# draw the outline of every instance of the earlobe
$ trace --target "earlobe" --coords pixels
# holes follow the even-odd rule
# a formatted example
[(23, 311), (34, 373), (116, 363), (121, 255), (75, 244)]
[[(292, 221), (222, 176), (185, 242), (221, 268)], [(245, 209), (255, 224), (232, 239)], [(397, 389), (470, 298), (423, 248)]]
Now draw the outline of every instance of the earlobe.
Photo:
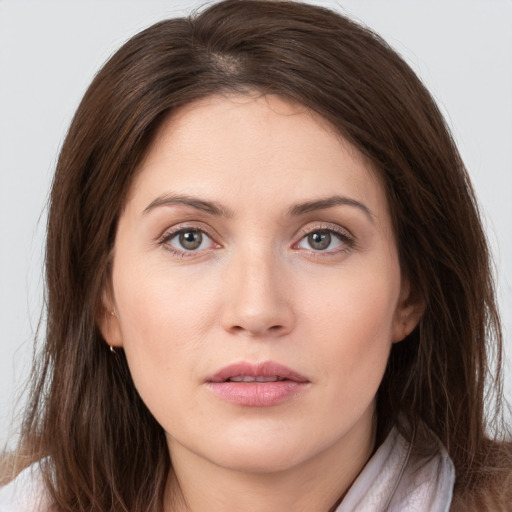
[(415, 328), (418, 324), (423, 313), (423, 307), (412, 306), (404, 309), (395, 321), (394, 333), (393, 338), (393, 344), (404, 340)]
[(394, 328), (392, 340), (394, 344), (401, 341), (408, 337), (418, 324), (425, 310), (424, 302), (420, 299), (412, 296), (409, 284), (405, 283), (403, 287), (399, 302), (396, 309), (395, 313)]
[(118, 316), (117, 316), (114, 304), (106, 292), (102, 294), (101, 306), (98, 309), (96, 321), (99, 329), (103, 338), (110, 347), (120, 347), (123, 345), (121, 333)]

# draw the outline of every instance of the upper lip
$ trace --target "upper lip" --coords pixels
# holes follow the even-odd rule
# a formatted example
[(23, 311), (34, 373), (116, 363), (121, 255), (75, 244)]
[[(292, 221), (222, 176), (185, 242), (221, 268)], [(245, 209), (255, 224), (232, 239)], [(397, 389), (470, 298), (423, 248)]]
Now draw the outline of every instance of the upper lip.
[(267, 361), (258, 363), (254, 363), (246, 361), (241, 361), (224, 367), (214, 374), (206, 379), (206, 382), (217, 383), (226, 381), (233, 377), (247, 376), (248, 377), (272, 377), (306, 383), (310, 381), (306, 377), (284, 365), (271, 361)]

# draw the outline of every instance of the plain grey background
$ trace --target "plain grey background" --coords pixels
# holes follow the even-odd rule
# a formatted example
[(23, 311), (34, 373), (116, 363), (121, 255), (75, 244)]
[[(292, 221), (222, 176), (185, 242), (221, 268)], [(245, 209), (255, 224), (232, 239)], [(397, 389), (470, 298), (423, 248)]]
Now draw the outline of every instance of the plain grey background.
[[(19, 406), (18, 393), (28, 373), (32, 351), (32, 342), (42, 307), (42, 258), (46, 217), (45, 204), (59, 148), (78, 102), (97, 69), (128, 37), (160, 19), (184, 14), (205, 3), (191, 0), (92, 1), (88, 0), (0, 0), (0, 270), (0, 448), (7, 440), (11, 447), (17, 431), (9, 427), (15, 404)], [(348, 0), (311, 2), (338, 9), (355, 17), (378, 32), (408, 61), (434, 95), (446, 116), (475, 185), (497, 266), (496, 274), (508, 356), (506, 379), (507, 397), (512, 398), (512, 157), (512, 2), (507, 0)]]

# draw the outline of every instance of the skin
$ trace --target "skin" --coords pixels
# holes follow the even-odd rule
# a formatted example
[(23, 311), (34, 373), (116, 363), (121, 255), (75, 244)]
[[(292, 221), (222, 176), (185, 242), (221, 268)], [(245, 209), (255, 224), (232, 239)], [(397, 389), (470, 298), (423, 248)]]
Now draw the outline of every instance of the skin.
[[(408, 299), (408, 284), (401, 276), (393, 230), (383, 187), (371, 166), (319, 116), (278, 96), (247, 96), (211, 97), (186, 106), (165, 121), (134, 181), (119, 222), (114, 251), (111, 289), (105, 295), (105, 308), (111, 312), (100, 325), (107, 343), (124, 349), (136, 387), (147, 406), (166, 432), (174, 471), (169, 475), (166, 510), (327, 511), (347, 490), (374, 450), (375, 395), (382, 378), (392, 343), (402, 340), (415, 326), (421, 313)], [(277, 361), (307, 377), (308, 384), (294, 397), (271, 407), (248, 407), (227, 402), (211, 392), (204, 380), (225, 366), (238, 361)], [(193, 250), (183, 248), (177, 230), (204, 232), (202, 244)], [(299, 210), (296, 206), (335, 196), (350, 198), (351, 204), (320, 204)], [(220, 211), (206, 211), (203, 204), (183, 204), (184, 196), (214, 203)], [(318, 233), (332, 237), (327, 247), (320, 250), (309, 235)]]

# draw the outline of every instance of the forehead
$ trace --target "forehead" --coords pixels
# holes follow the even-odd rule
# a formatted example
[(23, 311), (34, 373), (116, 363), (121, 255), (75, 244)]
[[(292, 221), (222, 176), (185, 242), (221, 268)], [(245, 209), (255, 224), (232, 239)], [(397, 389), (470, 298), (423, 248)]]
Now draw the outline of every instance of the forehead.
[(379, 174), (359, 151), (349, 143), (323, 118), (300, 104), (276, 95), (233, 95), (226, 96), (211, 96), (192, 103), (176, 111), (163, 122), (138, 170), (129, 195), (129, 199), (142, 195), (147, 202), (161, 188), (181, 189), (186, 188), (185, 192), (201, 195), (223, 194), (232, 199), (241, 195), (255, 199), (260, 194), (262, 202), (277, 194), (289, 199), (308, 200), (313, 195), (329, 195), (336, 189), (377, 202), (385, 201)]

